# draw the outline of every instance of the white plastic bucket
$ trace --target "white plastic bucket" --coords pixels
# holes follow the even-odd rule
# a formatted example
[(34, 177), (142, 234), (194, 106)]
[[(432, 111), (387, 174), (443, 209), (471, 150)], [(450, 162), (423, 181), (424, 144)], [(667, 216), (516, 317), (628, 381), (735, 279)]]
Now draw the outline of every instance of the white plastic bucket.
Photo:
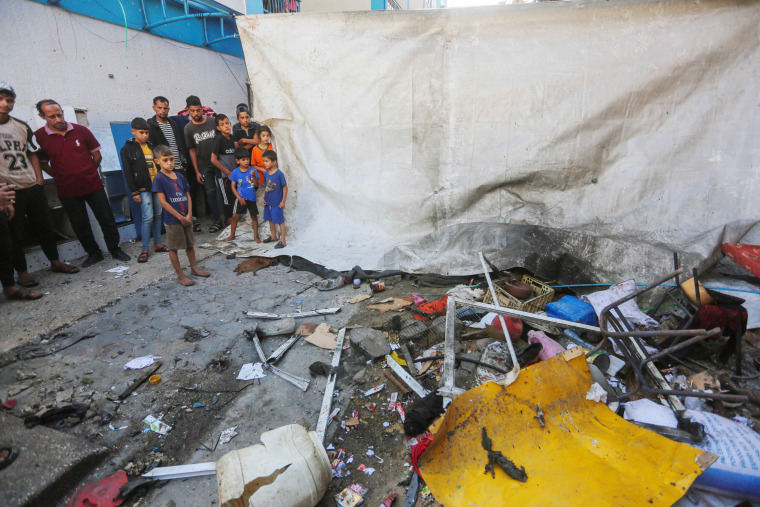
[(216, 464), (218, 487), (221, 507), (281, 506), (312, 507), (323, 497), (332, 476), (330, 463), (324, 448), (314, 432), (309, 432), (300, 425), (288, 425), (263, 433), (260, 444), (226, 453)]

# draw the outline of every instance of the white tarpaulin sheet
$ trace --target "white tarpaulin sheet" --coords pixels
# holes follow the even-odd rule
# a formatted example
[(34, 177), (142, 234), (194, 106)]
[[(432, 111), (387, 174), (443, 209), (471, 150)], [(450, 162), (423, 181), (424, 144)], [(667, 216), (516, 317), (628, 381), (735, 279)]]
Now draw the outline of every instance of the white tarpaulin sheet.
[(281, 167), (288, 179), (289, 193), (285, 213), (290, 232), (287, 249), (270, 253), (297, 254), (334, 269), (363, 268), (463, 274), (479, 271), (476, 251), (483, 248), (498, 260), (504, 224), (529, 224), (563, 231), (563, 245), (606, 276), (634, 277), (643, 282), (672, 269), (672, 251), (679, 251), (688, 268), (712, 256), (721, 242), (737, 240), (759, 217), (760, 177), (760, 2), (711, 1), (630, 2), (616, 0), (596, 2), (552, 2), (465, 9), (246, 16), (237, 20), (254, 94), (254, 118), (273, 127)]

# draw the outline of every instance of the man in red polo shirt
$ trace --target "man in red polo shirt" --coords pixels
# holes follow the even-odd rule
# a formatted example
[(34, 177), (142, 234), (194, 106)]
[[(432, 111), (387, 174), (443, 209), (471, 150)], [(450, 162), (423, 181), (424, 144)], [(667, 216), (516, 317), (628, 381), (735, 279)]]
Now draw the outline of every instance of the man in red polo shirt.
[(41, 118), (46, 121), (46, 125), (35, 132), (35, 136), (41, 149), (39, 157), (45, 171), (52, 176), (55, 181), (59, 198), (77, 237), (88, 255), (81, 267), (88, 267), (103, 260), (103, 255), (94, 237), (87, 212), (86, 205), (90, 207), (102, 230), (105, 242), (113, 258), (122, 261), (129, 261), (130, 257), (119, 248), (119, 234), (110, 205), (97, 169), (102, 159), (99, 143), (86, 127), (66, 122), (62, 109), (58, 103), (50, 98), (37, 103), (36, 107)]

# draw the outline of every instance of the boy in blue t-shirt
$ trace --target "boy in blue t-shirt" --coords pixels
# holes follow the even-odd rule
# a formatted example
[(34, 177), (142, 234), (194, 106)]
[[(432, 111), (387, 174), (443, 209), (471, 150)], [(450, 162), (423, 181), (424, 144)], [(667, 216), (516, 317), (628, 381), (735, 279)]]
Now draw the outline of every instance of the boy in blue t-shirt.
[(283, 210), (288, 192), (287, 183), (283, 173), (278, 168), (276, 153), (272, 150), (266, 150), (262, 155), (263, 164), (266, 171), (264, 174), (264, 210), (263, 219), (270, 222), (270, 237), (262, 242), (267, 243), (275, 241), (276, 237), (276, 231), (275, 224), (279, 224), (280, 232), (280, 241), (276, 244), (274, 248), (284, 248), (286, 245), (286, 230), (284, 222), (284, 215)]
[(231, 189), (235, 197), (232, 212), (230, 219), (230, 236), (222, 241), (230, 241), (235, 239), (237, 224), (240, 218), (241, 214), (250, 213), (253, 229), (255, 242), (260, 243), (258, 231), (258, 210), (256, 202), (256, 189), (259, 185), (259, 172), (250, 166), (250, 156), (247, 149), (240, 147), (235, 149), (234, 156), (238, 167), (233, 170), (229, 178), (231, 185)]
[(155, 163), (160, 167), (160, 171), (154, 176), (152, 184), (152, 192), (156, 193), (160, 203), (165, 212), (163, 213), (170, 259), (177, 275), (179, 283), (186, 286), (194, 286), (195, 282), (186, 276), (179, 263), (178, 250), (185, 248), (191, 269), (191, 274), (195, 276), (208, 277), (210, 273), (203, 271), (198, 267), (194, 250), (194, 240), (192, 216), (192, 201), (189, 194), (190, 188), (188, 183), (183, 175), (174, 172), (174, 157), (170, 147), (163, 145), (159, 145), (153, 151)]

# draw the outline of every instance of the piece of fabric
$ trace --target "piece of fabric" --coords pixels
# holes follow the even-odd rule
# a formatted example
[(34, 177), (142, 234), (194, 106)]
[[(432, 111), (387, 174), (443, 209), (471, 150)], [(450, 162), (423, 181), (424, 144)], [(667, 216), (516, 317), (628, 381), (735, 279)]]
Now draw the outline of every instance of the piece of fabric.
[[(760, 39), (754, 35), (760, 22), (760, 3), (717, 0), (624, 1), (620, 2), (541, 2), (462, 9), (430, 9), (409, 11), (302, 13), (297, 16), (240, 16), (236, 18), (255, 99), (253, 116), (272, 127), (290, 184), (298, 190), (288, 214), (294, 252), (330, 269), (343, 270), (357, 264), (370, 268), (453, 275), (480, 273), (478, 250), (495, 253), (509, 244), (499, 235), (506, 225), (518, 224), (562, 231), (569, 237), (563, 249), (588, 262), (599, 282), (629, 279), (650, 282), (670, 270), (674, 250), (685, 267), (703, 265), (721, 243), (737, 240), (758, 217), (755, 195), (760, 195), (756, 133), (760, 128)], [(304, 48), (320, 48), (310, 53), (305, 65)]]
[(27, 155), (39, 151), (35, 137), (28, 124), (16, 118), (10, 116), (5, 123), (0, 123), (0, 181), (15, 185), (17, 190), (24, 189), (36, 184), (36, 176), (32, 165)]
[(742, 335), (746, 330), (747, 326), (748, 316), (746, 309), (742, 306), (727, 305), (723, 306), (711, 305), (704, 305), (699, 308), (695, 314), (690, 329), (702, 329), (709, 330), (715, 328), (720, 328), (723, 336), (732, 336), (738, 329)]
[(9, 225), (13, 242), (13, 264), (17, 274), (28, 270), (25, 256), (26, 228), (27, 221), (36, 235), (43, 251), (49, 261), (59, 260), (57, 244), (44, 187), (36, 184), (28, 188), (16, 190), (15, 214)]
[(186, 226), (178, 223), (176, 224), (167, 224), (166, 229), (167, 247), (171, 250), (182, 250), (194, 248), (194, 234), (192, 225), (188, 225)]
[(747, 245), (735, 243), (728, 243), (721, 246), (721, 251), (738, 264), (749, 271), (760, 279), (760, 245)]
[(101, 190), (85, 195), (70, 197), (60, 197), (61, 203), (66, 212), (73, 229), (82, 246), (89, 255), (95, 254), (101, 251), (94, 237), (86, 207), (89, 206), (101, 229), (107, 249), (111, 252), (119, 248), (119, 233), (112, 210), (105, 191)]
[[(612, 303), (626, 296), (633, 294), (636, 290), (636, 285), (633, 279), (621, 282), (602, 291), (598, 291), (581, 297), (582, 300), (591, 304), (594, 308), (597, 318), (599, 318), (603, 309)], [(630, 324), (638, 329), (650, 330), (659, 328), (658, 322), (641, 311), (637, 305), (635, 298), (622, 303), (618, 307), (626, 319)], [(616, 318), (618, 314), (613, 314)]]
[(64, 135), (56, 133), (46, 126), (35, 131), (35, 136), (41, 148), (39, 156), (42, 161), (49, 161), (49, 173), (55, 181), (58, 197), (78, 197), (95, 193), (104, 188), (92, 156), (93, 153), (100, 150), (100, 145), (88, 128), (75, 124), (67, 123), (67, 130)]
[[(171, 178), (160, 171), (153, 180), (152, 192), (163, 193), (168, 204), (182, 216), (187, 216), (189, 209), (188, 197), (189, 185), (181, 174), (175, 174), (176, 178)], [(168, 226), (180, 223), (178, 219), (169, 212), (163, 212), (164, 224)]]
[(246, 171), (242, 171), (239, 167), (233, 170), (230, 179), (236, 186), (236, 190), (240, 196), (248, 200), (256, 201), (256, 188), (259, 183), (259, 171), (251, 167), (249, 167)]
[(432, 318), (421, 314), (426, 314), (431, 315), (436, 314), (445, 310), (447, 304), (447, 300), (451, 296), (447, 294), (441, 298), (435, 301), (424, 303), (418, 306), (413, 319), (424, 321), (430, 320)]

